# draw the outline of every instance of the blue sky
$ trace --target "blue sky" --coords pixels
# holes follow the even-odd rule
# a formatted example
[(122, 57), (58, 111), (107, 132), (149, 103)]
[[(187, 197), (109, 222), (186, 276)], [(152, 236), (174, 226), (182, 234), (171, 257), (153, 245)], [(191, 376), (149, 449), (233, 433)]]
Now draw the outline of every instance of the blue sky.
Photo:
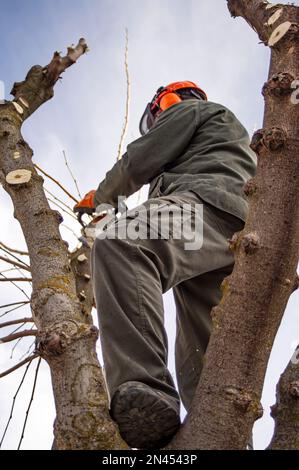
[[(230, 16), (224, 0), (27, 0), (1, 0), (0, 30), (2, 50), (0, 57), (0, 80), (4, 83), (6, 99), (11, 99), (9, 95), (13, 82), (23, 80), (30, 67), (35, 64), (47, 65), (55, 50), (65, 51), (67, 46), (85, 36), (91, 51), (66, 72), (62, 81), (56, 85), (54, 98), (40, 109), (24, 124), (23, 135), (34, 151), (34, 161), (59, 179), (74, 192), (73, 184), (63, 163), (62, 150), (66, 151), (74, 173), (77, 177), (82, 193), (96, 187), (115, 161), (123, 122), (126, 93), (124, 58), (125, 28), (129, 29), (129, 64), (131, 83), (130, 118), (126, 144), (138, 137), (138, 123), (146, 104), (160, 85), (179, 80), (193, 80), (206, 90), (211, 101), (219, 102), (231, 108), (251, 133), (262, 126), (263, 110), (262, 85), (268, 79), (269, 51), (242, 19), (233, 20)], [(50, 448), (54, 410), (47, 367), (44, 363), (40, 375), (37, 394), (22, 448)], [(292, 353), (292, 349), (299, 340), (299, 330), (295, 315), (299, 301), (297, 292), (290, 301), (270, 364), (264, 397), (266, 411), (274, 399), (274, 387), (278, 377)], [(0, 240), (18, 246), (24, 246), (22, 234), (12, 214), (12, 205), (5, 193), (0, 191), (1, 219)], [(0, 383), (0, 434), (21, 372), (17, 372)], [(21, 430), (24, 405), (19, 403), (11, 429), (5, 442), (6, 448), (15, 448)], [(271, 433), (271, 420), (267, 417), (257, 425), (255, 436), (256, 444), (260, 449), (266, 445)], [(172, 298), (169, 293), (165, 298), (166, 320), (171, 339), (174, 331), (174, 307)], [(18, 300), (23, 295), (7, 284), (0, 289), (1, 303)], [(11, 365), (10, 348), (2, 346), (0, 365), (1, 370)], [(26, 351), (31, 341), (24, 340), (16, 349), (16, 359)], [(62, 228), (63, 237), (75, 247), (75, 239), (69, 230)], [(24, 389), (23, 402), (27, 400), (30, 393), (30, 379)], [(66, 218), (67, 225), (78, 232), (78, 228), (71, 218)], [(45, 185), (59, 196), (65, 198), (51, 183)], [(170, 352), (170, 368), (173, 372), (173, 347)], [(136, 196), (131, 198), (131, 205), (136, 204)]]

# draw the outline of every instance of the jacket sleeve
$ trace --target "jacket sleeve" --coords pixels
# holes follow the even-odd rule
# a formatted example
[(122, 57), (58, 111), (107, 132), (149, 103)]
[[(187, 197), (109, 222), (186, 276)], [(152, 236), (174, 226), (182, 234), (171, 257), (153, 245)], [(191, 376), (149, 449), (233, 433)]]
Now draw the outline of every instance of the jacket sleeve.
[(116, 208), (118, 200), (118, 196), (123, 196), (127, 197), (139, 190), (143, 185), (148, 183), (155, 177), (162, 173), (165, 166), (180, 156), (192, 138), (197, 127), (198, 119), (197, 113), (198, 111), (195, 100), (189, 100), (175, 105), (163, 112), (149, 132), (127, 146), (127, 152), (123, 155), (122, 159), (118, 161), (106, 175), (105, 179), (100, 184), (95, 195), (96, 206), (103, 203), (111, 204)]

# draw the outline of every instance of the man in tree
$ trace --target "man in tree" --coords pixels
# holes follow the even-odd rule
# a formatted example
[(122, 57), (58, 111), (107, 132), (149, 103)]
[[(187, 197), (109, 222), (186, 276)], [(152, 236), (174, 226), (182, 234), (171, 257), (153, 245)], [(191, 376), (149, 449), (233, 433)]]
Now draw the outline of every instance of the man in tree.
[[(159, 205), (155, 213), (162, 220), (169, 215), (169, 207), (182, 208), (189, 207), (187, 216), (193, 230), (197, 230), (198, 204), (202, 209), (200, 220), (203, 232), (203, 243), (196, 249), (186, 249), (185, 239), (173, 236), (179, 215), (174, 211), (168, 238), (160, 232), (158, 237), (108, 237), (116, 229), (127, 228), (142, 211), (140, 207), (126, 213), (107, 229), (106, 236), (95, 239), (92, 255), (92, 265), (94, 292), (98, 311), (105, 372), (110, 401), (110, 415), (117, 422), (122, 436), (132, 448), (157, 448), (165, 446), (180, 426), (180, 396), (185, 407), (189, 411), (198, 382), (211, 330), (211, 309), (221, 301), (221, 280), (232, 272), (235, 260), (227, 242), (233, 233), (243, 229), (248, 207), (243, 189), (244, 183), (256, 173), (256, 156), (250, 149), (248, 133), (231, 111), (221, 105), (208, 101), (205, 92), (192, 82), (176, 82), (159, 89), (147, 107), (140, 123), (142, 137), (128, 145), (127, 151), (106, 175), (96, 191), (91, 191), (75, 208), (78, 212), (90, 212), (105, 203), (117, 208), (119, 195), (128, 197), (149, 182), (149, 198), (144, 205), (147, 215), (151, 214), (151, 204)], [(162, 294), (173, 288), (177, 312), (175, 360), (179, 395), (167, 367), (167, 336), (165, 330)], [(139, 220), (140, 225), (147, 226), (149, 220)]]

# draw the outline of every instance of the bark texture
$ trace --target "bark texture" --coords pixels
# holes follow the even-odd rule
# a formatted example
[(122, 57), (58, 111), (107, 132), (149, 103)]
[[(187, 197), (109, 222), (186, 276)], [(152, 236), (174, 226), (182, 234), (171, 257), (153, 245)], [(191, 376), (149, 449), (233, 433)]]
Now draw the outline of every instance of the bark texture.
[(276, 396), (276, 403), (272, 408), (272, 412), (271, 414), (275, 422), (275, 429), (273, 437), (269, 447), (272, 450), (299, 450), (299, 344), (287, 368), (281, 376), (277, 387)]
[(103, 379), (95, 348), (98, 332), (97, 328), (92, 324), (91, 309), (93, 300), (91, 287), (89, 262), (90, 248), (86, 244), (77, 252), (70, 255), (67, 246), (60, 236), (59, 227), (62, 219), (60, 214), (50, 208), (43, 189), (43, 180), (37, 173), (32, 162), (33, 152), (23, 138), (21, 132), (22, 123), (41, 105), (53, 96), (53, 87), (62, 72), (86, 52), (87, 46), (83, 38), (75, 48), (68, 48), (67, 56), (61, 57), (57, 51), (47, 67), (35, 66), (31, 68), (25, 80), (14, 85), (12, 92), (15, 99), (0, 105), (0, 178), (4, 188), (12, 198), (15, 216), (21, 225), (29, 252), (33, 291), (31, 301), (32, 315), (37, 328), (37, 344), (40, 354), (48, 363), (50, 367), (57, 415), (54, 429), (55, 441), (53, 447), (57, 449), (121, 449), (126, 447), (119, 436), (115, 425), (109, 417), (106, 393)]
[(236, 261), (234, 271), (222, 284), (223, 296), (221, 302), (213, 311), (213, 331), (206, 355), (204, 368), (191, 411), (181, 429), (169, 447), (173, 449), (244, 449), (249, 439), (254, 421), (262, 415), (260, 400), (269, 355), (289, 297), (297, 280), (296, 276), (299, 248), (299, 107), (293, 99), (293, 81), (299, 78), (299, 8), (291, 5), (271, 5), (261, 0), (229, 0), (228, 5), (232, 16), (242, 16), (257, 32), (264, 44), (271, 44), (271, 61), (269, 78), (263, 89), (265, 100), (264, 128), (258, 131), (253, 138), (252, 145), (258, 156), (258, 168), (256, 176), (249, 182), (244, 189), (250, 200), (249, 214), (244, 230), (236, 234), (231, 242), (231, 248), (235, 251)]

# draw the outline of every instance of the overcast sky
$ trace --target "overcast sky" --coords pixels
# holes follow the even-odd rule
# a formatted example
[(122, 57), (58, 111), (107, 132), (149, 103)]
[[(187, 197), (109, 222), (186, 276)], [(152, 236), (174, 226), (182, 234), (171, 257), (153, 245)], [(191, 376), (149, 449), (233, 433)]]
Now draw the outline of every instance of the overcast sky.
[[(23, 133), (26, 140), (34, 151), (34, 161), (60, 180), (75, 194), (75, 188), (63, 162), (62, 151), (66, 150), (73, 172), (77, 177), (82, 194), (96, 187), (115, 161), (123, 122), (126, 93), (124, 58), (125, 28), (129, 29), (129, 64), (131, 83), (130, 118), (126, 144), (139, 137), (138, 124), (146, 104), (159, 86), (175, 81), (188, 80), (194, 81), (207, 91), (209, 100), (224, 104), (235, 113), (251, 134), (263, 124), (263, 99), (260, 91), (268, 75), (269, 51), (260, 42), (256, 35), (242, 19), (233, 20), (228, 13), (225, 0), (28, 0), (0, 0), (1, 11), (0, 20), (1, 50), (0, 59), (0, 100), (4, 92), (6, 99), (11, 99), (9, 93), (14, 82), (23, 80), (30, 67), (36, 64), (47, 65), (55, 50), (63, 51), (81, 37), (85, 37), (90, 47), (90, 52), (66, 72), (62, 81), (56, 85), (54, 98), (40, 109), (24, 124)], [(271, 438), (272, 420), (269, 416), (269, 406), (274, 403), (275, 385), (299, 340), (298, 312), (299, 296), (298, 291), (290, 299), (270, 360), (263, 397), (265, 416), (256, 424), (254, 438), (256, 448), (263, 449)], [(55, 414), (48, 367), (43, 363), (39, 374), (36, 392), (22, 446), (23, 449), (47, 449), (51, 447), (53, 422)], [(7, 449), (16, 449), (21, 435), (24, 418), (30, 397), (36, 364), (32, 364), (16, 403), (14, 417), (3, 445)], [(1, 216), (0, 240), (10, 245), (25, 248), (24, 240), (18, 224), (13, 217), (12, 203), (2, 189), (0, 193)], [(23, 369), (0, 381), (0, 437), (8, 419), (11, 403), (23, 373)], [(10, 356), (13, 345), (1, 346), (0, 370), (11, 367), (28, 349), (33, 341), (24, 339), (16, 346), (12, 360)], [(175, 311), (171, 293), (165, 296), (166, 322), (170, 337), (170, 369), (174, 374), (173, 345)], [(24, 293), (13, 286), (0, 283), (0, 305), (24, 299)], [(5, 315), (7, 319), (29, 316), (30, 312), (23, 308)], [(76, 240), (70, 231), (62, 227), (63, 237), (75, 248)], [(54, 186), (46, 180), (46, 186), (67, 203), (73, 204)], [(65, 223), (78, 233), (78, 226), (72, 218), (65, 216)], [(21, 288), (30, 294), (30, 287), (22, 283)], [(129, 202), (133, 206), (138, 199), (134, 195)], [(1, 263), (1, 271), (8, 266)]]

